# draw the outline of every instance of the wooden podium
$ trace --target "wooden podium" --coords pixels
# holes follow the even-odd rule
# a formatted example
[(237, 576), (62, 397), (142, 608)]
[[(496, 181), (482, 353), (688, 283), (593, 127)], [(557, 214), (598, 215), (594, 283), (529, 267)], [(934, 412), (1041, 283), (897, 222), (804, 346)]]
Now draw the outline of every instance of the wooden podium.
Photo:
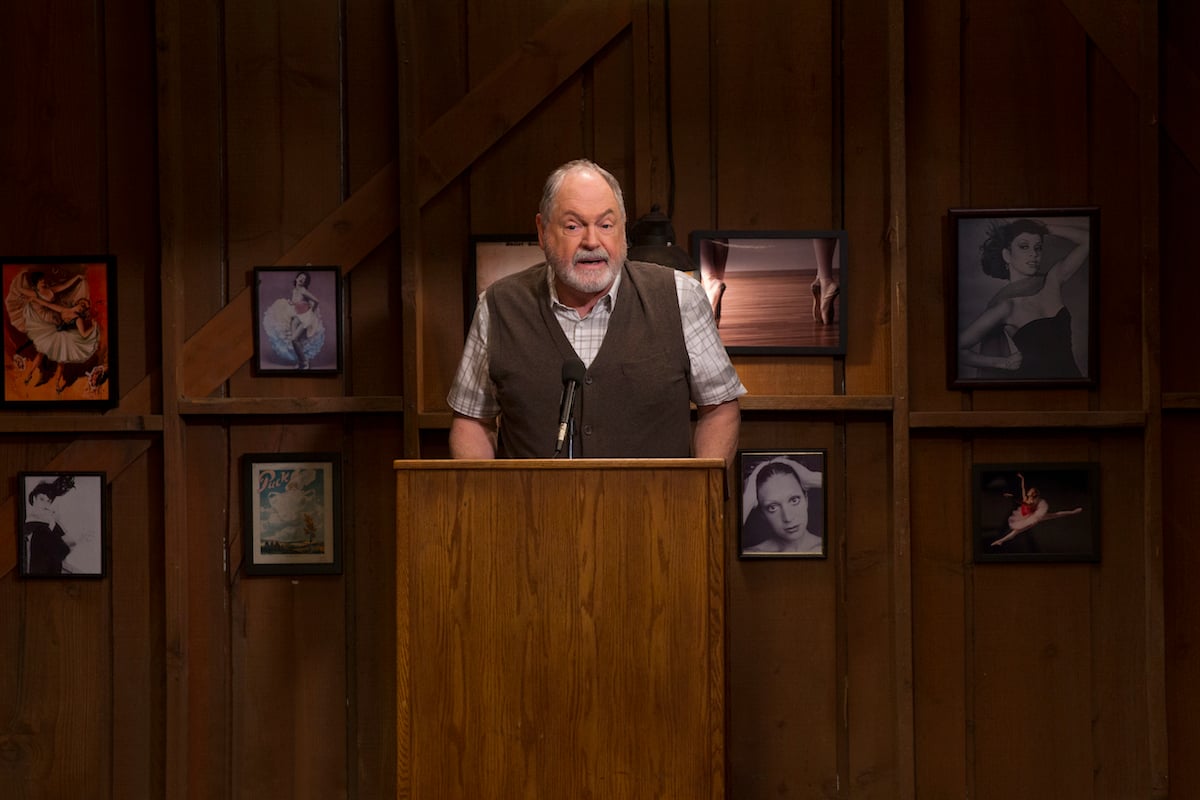
[(522, 798), (723, 798), (725, 717), (723, 463), (710, 459), (583, 460), (397, 461), (397, 683), (398, 797), (476, 800)]

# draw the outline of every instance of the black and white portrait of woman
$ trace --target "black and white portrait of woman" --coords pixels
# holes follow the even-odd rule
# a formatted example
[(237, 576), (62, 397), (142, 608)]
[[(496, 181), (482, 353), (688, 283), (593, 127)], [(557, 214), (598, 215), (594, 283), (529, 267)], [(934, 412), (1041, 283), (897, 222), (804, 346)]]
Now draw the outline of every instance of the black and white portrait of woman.
[(1055, 211), (950, 211), (956, 246), (956, 330), (952, 338), (950, 383), (955, 386), (1065, 384), (1085, 384), (1094, 380), (1094, 335), (1091, 318), (1098, 212), (1091, 208)]
[(742, 558), (799, 556), (823, 557), (826, 553), (825, 508), (825, 452), (817, 450), (798, 451), (743, 451), (739, 453), (741, 484), (741, 520), (739, 553)]
[(20, 494), (19, 559), (20, 575), (27, 577), (100, 577), (104, 575), (104, 558), (103, 535), (105, 515), (104, 504), (105, 479), (101, 473), (21, 473), (19, 477)]

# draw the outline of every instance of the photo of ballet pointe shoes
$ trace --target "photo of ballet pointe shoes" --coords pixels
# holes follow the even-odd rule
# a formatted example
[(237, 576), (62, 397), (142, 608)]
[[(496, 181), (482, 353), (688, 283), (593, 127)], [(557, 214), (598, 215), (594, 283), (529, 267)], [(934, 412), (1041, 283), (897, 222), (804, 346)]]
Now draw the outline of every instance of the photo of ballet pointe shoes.
[(846, 330), (847, 238), (844, 231), (712, 231), (694, 231), (691, 235), (691, 248), (699, 268), (699, 277), (711, 305), (722, 342), (731, 354), (844, 354)]
[(1075, 464), (984, 464), (973, 467), (974, 552), (976, 561), (1071, 561), (1094, 562), (1100, 559), (1098, 476), (1098, 467), (1092, 463)]
[(4, 403), (51, 406), (58, 405), (112, 407), (118, 398), (115, 387), (115, 259), (107, 256), (15, 258), (0, 260), (0, 289), (4, 297)]

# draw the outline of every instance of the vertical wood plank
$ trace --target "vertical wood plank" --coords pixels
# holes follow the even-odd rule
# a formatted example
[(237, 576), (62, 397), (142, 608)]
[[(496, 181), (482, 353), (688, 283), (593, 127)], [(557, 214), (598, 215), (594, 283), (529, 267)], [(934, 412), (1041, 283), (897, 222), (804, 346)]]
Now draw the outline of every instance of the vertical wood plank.
[[(1195, 157), (1197, 141), (1194, 108), (1200, 92), (1200, 51), (1193, 44), (1200, 36), (1200, 6), (1180, 0), (1161, 4), (1163, 60), (1167, 62), (1162, 89), (1162, 118), (1167, 126), (1158, 152), (1161, 163), (1160, 268), (1161, 389), (1173, 392), (1200, 393), (1200, 373), (1191, 336), (1177, 333), (1194, 329), (1194, 299), (1200, 291), (1200, 273), (1183, 265), (1191, 264), (1195, 246), (1194, 223), (1200, 213), (1200, 165)], [(1164, 634), (1168, 785), (1158, 795), (1177, 797), (1200, 796), (1200, 765), (1194, 755), (1200, 750), (1200, 687), (1194, 677), (1200, 673), (1200, 586), (1194, 577), (1200, 573), (1200, 541), (1195, 520), (1200, 519), (1200, 493), (1196, 492), (1194, 461), (1200, 446), (1200, 417), (1194, 408), (1163, 414), (1161, 484), (1163, 488), (1162, 556), (1165, 627)]]
[(162, 452), (154, 450), (111, 479), (112, 534), (110, 538), (112, 594), (113, 689), (112, 694), (112, 797), (145, 800), (164, 796), (164, 776), (162, 772), (166, 745), (164, 740), (165, 646), (161, 610), (164, 606), (163, 544), (160, 537), (161, 520), (141, 510), (162, 508)]
[(962, 0), (920, 0), (905, 4), (907, 93), (906, 102), (907, 223), (902, 232), (907, 237), (908, 269), (907, 312), (911, 327), (907, 359), (912, 407), (924, 410), (956, 410), (963, 406), (963, 394), (946, 392), (945, 267), (948, 240), (945, 227), (946, 209), (962, 205), (965, 180), (963, 138), (962, 77), (960, 29)]
[(396, 707), (396, 650), (397, 628), (395, 595), (398, 547), (394, 505), (395, 479), (392, 462), (403, 449), (403, 427), (400, 420), (368, 418), (354, 422), (349, 446), (354, 453), (353, 470), (347, 472), (344, 483), (347, 535), (344, 539), (347, 589), (348, 653), (354, 654), (347, 669), (353, 739), (350, 797), (394, 797), (396, 793), (397, 726)]
[[(894, 46), (889, 40), (891, 17), (888, 2), (878, 1), (866, 6), (842, 10), (839, 24), (841, 49), (831, 42), (834, 59), (838, 59), (839, 101), (834, 103), (834, 125), (840, 140), (833, 149), (839, 158), (832, 166), (829, 182), (837, 201), (829, 222), (832, 227), (846, 229), (849, 235), (849, 263), (839, 313), (848, 314), (845, 392), (852, 394), (893, 394), (904, 397), (904, 391), (892, 391), (893, 368), (904, 370), (907, 352), (895, 348), (891, 333), (895, 313), (906, 309), (893, 307), (894, 268), (904, 224), (900, 214), (905, 207), (903, 87), (904, 54), (902, 37)], [(903, 32), (903, 12), (895, 12), (895, 23)]]
[(907, 116), (905, 98), (907, 54), (903, 2), (891, 0), (886, 4), (886, 50), (888, 54), (887, 141), (889, 248), (887, 256), (891, 278), (889, 286), (892, 308), (891, 346), (892, 358), (891, 384), (894, 396), (892, 482), (893, 510), (890, 556), (892, 615), (891, 663), (894, 691), (893, 729), (896, 767), (895, 797), (908, 799), (915, 795), (915, 758), (914, 725), (911, 492), (911, 434), (908, 422), (910, 406), (909, 370), (908, 269), (906, 230), (908, 213), (906, 124)]
[(711, 40), (709, 2), (687, 4), (668, 4), (665, 34), (669, 50), (667, 62), (670, 106), (667, 123), (670, 127), (669, 152), (670, 186), (663, 210), (671, 216), (679, 245), (688, 249), (690, 231), (715, 228), (715, 204), (713, 200), (713, 127), (711, 123)]
[(169, 541), (168, 545), (183, 549), (170, 560), (179, 570), (166, 575), (171, 594), (179, 594), (176, 617), (183, 621), (181, 652), (169, 651), (169, 659), (183, 658), (182, 674), (176, 677), (185, 707), (171, 715), (173, 730), (186, 750), (186, 762), (178, 767), (181, 773), (168, 783), (180, 782), (179, 791), (190, 800), (217, 800), (226, 796), (237, 780), (230, 763), (234, 717), (231, 702), (231, 673), (228, 556), (230, 515), (237, 513), (227, 490), (231, 479), (224, 465), (229, 462), (227, 433), (216, 425), (186, 425), (180, 432), (182, 483), (188, 489), (183, 496), (186, 506), (173, 511), (183, 527), (177, 542)]
[(1165, 688), (1170, 795), (1175, 796), (1200, 796), (1200, 768), (1195, 764), (1194, 754), (1200, 751), (1200, 728), (1195, 721), (1200, 718), (1200, 689), (1194, 677), (1200, 672), (1200, 586), (1194, 577), (1200, 573), (1200, 545), (1197, 541), (1195, 520), (1200, 519), (1200, 493), (1195, 492), (1195, 474), (1182, 466), (1191, 464), (1200, 445), (1200, 418), (1190, 414), (1170, 417), (1164, 421), (1163, 462), (1174, 467), (1164, 470), (1164, 520), (1162, 553), (1164, 569), (1166, 683)]
[(974, 570), (973, 645), (971, 664), (975, 714), (973, 731), (976, 794), (983, 800), (1042, 795), (1069, 797), (1092, 797), (1094, 774), (1091, 722), (1092, 692), (1091, 582), (1089, 565), (992, 565)]
[(969, 481), (964, 479), (964, 470), (952, 468), (962, 460), (963, 446), (956, 440), (916, 438), (910, 445), (911, 458), (910, 503), (912, 550), (914, 717), (914, 769), (917, 796), (948, 797), (974, 797), (974, 787), (970, 777), (970, 698), (968, 694), (966, 661), (971, 639), (968, 583), (970, 555), (963, 550), (969, 524)]
[[(1095, 762), (1105, 766), (1095, 775), (1095, 794), (1102, 797), (1154, 796), (1152, 761), (1155, 711), (1147, 704), (1151, 689), (1150, 671), (1163, 669), (1161, 644), (1156, 652), (1147, 629), (1147, 612), (1156, 598), (1147, 570), (1134, 568), (1158, 557), (1152, 535), (1137, 535), (1153, 501), (1141, 479), (1147, 469), (1140, 437), (1106, 437), (1099, 450), (1103, 529), (1102, 562), (1093, 575), (1093, 742)], [(1132, 735), (1142, 729), (1147, 735)]]
[(844, 554), (844, 614), (838, 625), (844, 626), (846, 667), (841, 692), (843, 696), (847, 770), (842, 777), (851, 797), (906, 797), (905, 776), (909, 765), (901, 759), (906, 747), (905, 732), (898, 730), (907, 699), (905, 685), (909, 679), (897, 663), (896, 638), (911, 635), (905, 628), (911, 615), (894, 600), (902, 573), (894, 558), (894, 517), (887, 504), (876, 501), (890, 494), (893, 468), (889, 427), (881, 422), (846, 425), (845, 453), (834, 460), (835, 474), (845, 476), (844, 483), (830, 485), (831, 507), (844, 515), (844, 522), (831, 514), (831, 530), (838, 531)]

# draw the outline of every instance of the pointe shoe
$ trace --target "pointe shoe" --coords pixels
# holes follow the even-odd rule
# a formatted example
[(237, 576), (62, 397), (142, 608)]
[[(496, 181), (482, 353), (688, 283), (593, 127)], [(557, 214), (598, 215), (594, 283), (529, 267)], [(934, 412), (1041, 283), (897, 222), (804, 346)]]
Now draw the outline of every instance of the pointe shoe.
[(831, 324), (835, 317), (835, 308), (834, 304), (840, 293), (839, 284), (831, 281), (823, 288), (818, 279), (810, 285), (813, 296), (813, 304), (812, 311), (814, 321), (823, 324)]
[(722, 281), (718, 286), (714, 301), (713, 302), (713, 310), (714, 320), (719, 326), (721, 315), (721, 302), (727, 285)]

